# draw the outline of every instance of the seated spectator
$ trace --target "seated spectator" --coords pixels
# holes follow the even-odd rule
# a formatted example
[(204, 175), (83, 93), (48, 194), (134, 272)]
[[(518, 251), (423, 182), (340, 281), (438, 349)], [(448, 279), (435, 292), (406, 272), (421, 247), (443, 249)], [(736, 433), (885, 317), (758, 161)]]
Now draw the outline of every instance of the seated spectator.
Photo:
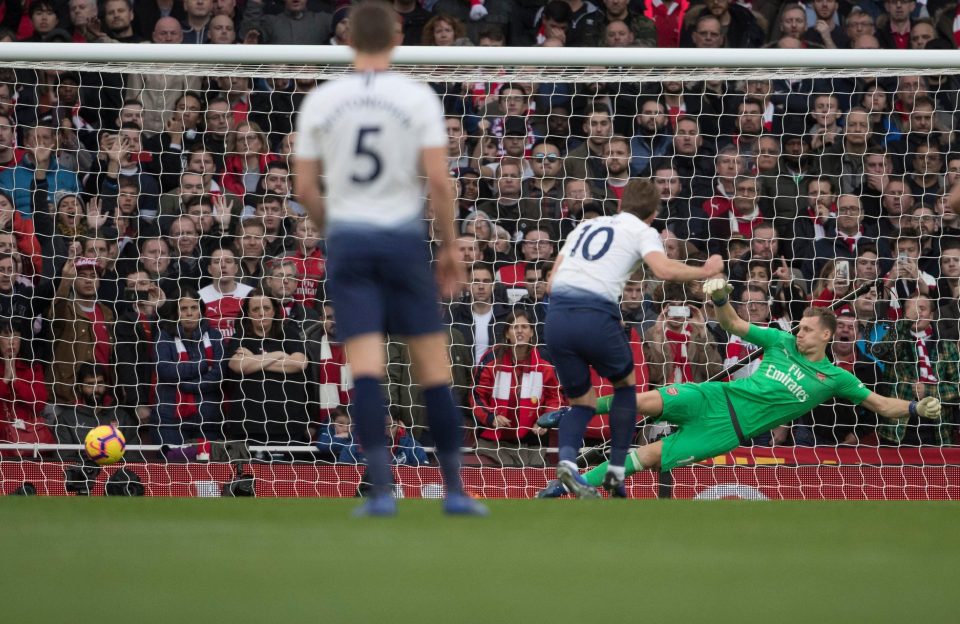
[[(551, 233), (546, 226), (535, 225), (526, 230), (520, 243), (519, 261), (515, 263), (501, 266), (497, 272), (497, 280), (509, 289), (515, 288), (523, 290), (525, 283), (525, 270), (532, 263), (547, 261), (552, 261), (556, 254), (556, 249), (551, 237)], [(517, 296), (522, 297), (523, 293)]]
[(224, 161), (225, 171), (223, 182), (225, 191), (241, 197), (248, 193), (255, 193), (269, 163), (280, 158), (271, 152), (265, 135), (260, 126), (253, 122), (247, 121), (241, 123), (228, 135), (226, 156)]
[(319, 406), (318, 420), (323, 421), (328, 419), (338, 407), (344, 407), (350, 404), (350, 391), (352, 387), (352, 381), (348, 370), (344, 345), (337, 340), (335, 312), (331, 302), (318, 303), (317, 310), (320, 314), (320, 323), (308, 327), (306, 334), (306, 351), (311, 368), (309, 375), (311, 401)]
[(821, 47), (829, 49), (849, 48), (850, 42), (842, 26), (841, 18), (838, 12), (839, 4), (838, 0), (821, 0), (811, 4), (815, 18), (814, 24), (805, 31), (804, 40), (810, 47)]
[(271, 261), (267, 268), (267, 275), (263, 280), (267, 295), (277, 300), (280, 306), (280, 317), (297, 325), (303, 334), (307, 326), (319, 321), (320, 317), (312, 305), (308, 306), (301, 302), (296, 300), (295, 295), (300, 289), (300, 281), (297, 263), (287, 258)]
[(265, 237), (266, 231), (263, 219), (256, 217), (250, 217), (239, 223), (237, 235), (234, 240), (234, 251), (239, 259), (237, 267), (241, 282), (253, 288), (257, 288), (264, 274), (265, 248), (266, 241)]
[(255, 201), (253, 213), (256, 218), (262, 222), (264, 228), (263, 243), (264, 250), (263, 254), (265, 258), (279, 258), (287, 252), (287, 228), (286, 219), (287, 213), (283, 198), (277, 195), (269, 194), (258, 197)]
[[(63, 406), (56, 411), (54, 430), (58, 444), (67, 445), (82, 445), (88, 432), (94, 427), (113, 424), (124, 435), (127, 445), (137, 445), (141, 444), (139, 432), (141, 422), (126, 408), (115, 404), (110, 388), (109, 382), (104, 365), (85, 363), (77, 369), (75, 390), (71, 389), (71, 394), (75, 394), (76, 400), (67, 406)], [(58, 451), (59, 459), (63, 461), (93, 464), (85, 453), (78, 451)], [(124, 459), (129, 462), (142, 462), (146, 459), (142, 453), (137, 451), (126, 451)]]
[[(0, 189), (0, 231), (11, 232), (15, 235), (17, 246), (21, 259), (25, 261), (26, 275), (31, 278), (42, 274), (44, 260), (39, 240), (36, 235), (33, 220), (16, 210), (11, 195), (6, 191)], [(42, 211), (47, 212), (45, 205)]]
[(890, 299), (891, 314), (895, 319), (901, 311), (900, 302), (916, 295), (921, 295), (936, 299), (937, 293), (937, 283), (934, 277), (920, 268), (920, 239), (916, 231), (904, 230), (896, 241), (896, 259), (891, 269), (884, 277), (884, 285), (885, 297)]
[(239, 282), (237, 278), (238, 267), (234, 252), (229, 249), (215, 249), (206, 268), (212, 282), (199, 291), (199, 296), (204, 304), (204, 316), (212, 328), (222, 335), (225, 340), (233, 336), (235, 320), (240, 316), (242, 303), (254, 289), (250, 286)]
[(179, 287), (197, 291), (202, 275), (201, 264), (202, 256), (199, 233), (194, 219), (187, 215), (182, 215), (172, 221), (169, 227), (168, 238), (168, 247), (171, 251), (172, 271), (176, 272)]
[(172, 263), (169, 245), (165, 239), (159, 238), (141, 238), (140, 245), (139, 262), (136, 267), (145, 271), (152, 281), (156, 282), (168, 296), (177, 296), (179, 288), (177, 266)]
[(802, 264), (805, 277), (812, 279), (815, 274), (819, 274), (825, 263), (835, 258), (852, 260), (857, 257), (864, 248), (869, 247), (876, 251), (876, 240), (871, 237), (869, 229), (864, 225), (864, 216), (859, 197), (844, 193), (837, 198), (837, 216), (835, 222), (835, 236), (826, 236), (814, 242), (814, 256)]
[(647, 2), (644, 16), (653, 21), (656, 33), (656, 43), (654, 47), (665, 48), (675, 48), (680, 46), (681, 36), (686, 12), (689, 8), (688, 3), (675, 0), (667, 0), (663, 2)]
[(316, 442), (321, 461), (352, 464), (359, 463), (350, 451), (357, 449), (352, 433), (351, 418), (344, 408), (336, 408), (332, 413), (328, 422), (320, 426)]
[(478, 365), (489, 348), (495, 344), (495, 329), (509, 314), (509, 307), (500, 303), (495, 303), (493, 293), (494, 273), (488, 264), (474, 264), (468, 271), (469, 296), (458, 302), (452, 303), (449, 308), (450, 320), (454, 328), (462, 334), (466, 345), (472, 348), (474, 357), (474, 366)]
[(721, 197), (715, 197), (703, 205), (709, 219), (709, 236), (708, 249), (712, 249), (711, 253), (728, 253), (727, 244), (732, 234), (738, 234), (748, 240), (754, 238), (755, 232), (764, 221), (757, 205), (757, 178), (748, 176), (738, 176), (735, 181), (735, 195), (731, 200)]
[(833, 184), (829, 178), (811, 179), (807, 184), (806, 211), (798, 216), (790, 225), (793, 235), (792, 245), (793, 257), (813, 262), (817, 255), (815, 249), (816, 243), (834, 232), (837, 207), (833, 190)]
[(529, 319), (534, 329), (534, 344), (544, 349), (545, 339), (545, 322), (549, 308), (549, 302), (547, 292), (548, 277), (553, 267), (553, 262), (538, 262), (527, 264), (524, 275), (525, 280), (526, 294), (518, 303), (524, 306), (529, 313)]
[(956, 341), (960, 340), (960, 240), (944, 240), (939, 261), (940, 265), (940, 277), (938, 284), (939, 303), (937, 330), (942, 339)]
[(643, 351), (648, 370), (650, 387), (659, 387), (675, 383), (698, 382), (706, 381), (719, 373), (722, 367), (720, 352), (708, 333), (703, 311), (686, 294), (683, 285), (668, 282), (664, 284), (659, 305), (659, 314), (656, 320), (643, 334)]
[(226, 15), (214, 15), (211, 19), (209, 23), (207, 43), (219, 45), (231, 45), (237, 43), (237, 33), (234, 19)]
[[(54, 437), (44, 421), (43, 413), (48, 397), (42, 365), (33, 359), (29, 351), (28, 341), (23, 339), (19, 327), (8, 318), (0, 321), (0, 365), (2, 369), (0, 376), (0, 443), (50, 444), (55, 442)], [(33, 455), (33, 450), (1, 451), (0, 456), (29, 457)]]
[(55, 195), (58, 191), (77, 192), (79, 188), (76, 173), (61, 167), (54, 152), (56, 148), (56, 128), (45, 121), (39, 121), (36, 126), (24, 126), (22, 130), (25, 153), (18, 163), (0, 170), (0, 187), (12, 195), (13, 203), (22, 216), (30, 217), (34, 209), (33, 189), (40, 191), (45, 188), (47, 192), (46, 202), (51, 205), (55, 203)]
[(230, 342), (227, 354), (232, 389), (228, 409), (228, 433), (233, 439), (253, 444), (285, 444), (304, 443), (308, 441), (307, 427), (309, 422), (305, 372), (308, 365), (303, 337), (293, 323), (283, 321), (279, 304), (261, 291), (254, 291), (243, 302), (242, 313), (237, 333)]
[(661, 156), (667, 155), (673, 144), (672, 129), (669, 124), (665, 104), (658, 98), (648, 98), (639, 102), (639, 110), (634, 120), (634, 129), (633, 136), (629, 143), (629, 152), (630, 156), (629, 171), (632, 176), (649, 176), (651, 160)]
[(563, 190), (563, 161), (558, 147), (551, 142), (542, 142), (533, 146), (528, 162), (533, 175), (523, 181), (523, 198), (537, 205), (539, 214), (545, 218), (553, 220), (559, 216)]
[(609, 108), (603, 104), (595, 103), (588, 106), (583, 113), (584, 120), (581, 129), (584, 138), (583, 142), (568, 153), (564, 161), (564, 167), (567, 180), (572, 178), (589, 181), (605, 178), (604, 150), (609, 139), (613, 134), (612, 114)]
[(922, 294), (906, 299), (903, 316), (881, 342), (873, 345), (872, 353), (882, 364), (882, 376), (876, 392), (884, 395), (914, 401), (930, 396), (936, 397), (946, 406), (940, 419), (931, 421), (911, 415), (908, 419), (897, 420), (880, 417), (878, 434), (883, 444), (902, 445), (943, 445), (952, 443), (955, 424), (953, 404), (960, 398), (960, 376), (957, 363), (960, 359), (956, 342), (942, 339), (936, 332), (936, 313), (932, 300)]
[[(386, 434), (389, 441), (389, 447), (391, 455), (391, 463), (395, 465), (408, 465), (413, 466), (428, 465), (430, 462), (424, 449), (408, 429), (395, 419), (388, 417)], [(356, 463), (365, 464), (366, 460), (361, 447), (351, 435), (352, 444), (341, 451), (338, 463)]]
[[(307, 10), (307, 3), (303, 0), (283, 0), (284, 10), (278, 14), (266, 14), (264, 10), (264, 0), (250, 0), (246, 6), (240, 28), (241, 34), (245, 41), (278, 45), (324, 45), (329, 42), (331, 35), (331, 17), (330, 13)], [(257, 35), (257, 39), (252, 38), (251, 31)]]
[(631, 164), (631, 142), (621, 136), (612, 136), (608, 142), (604, 152), (606, 175), (602, 180), (595, 180), (594, 193), (598, 196), (618, 203), (631, 176), (630, 168)]
[(620, 304), (621, 317), (626, 327), (636, 328), (643, 333), (652, 323), (657, 315), (652, 306), (652, 301), (644, 290), (644, 274), (641, 270), (633, 274), (624, 286)]
[(55, 403), (62, 405), (73, 405), (77, 399), (74, 394), (77, 366), (82, 363), (92, 363), (106, 366), (110, 364), (113, 349), (114, 313), (108, 306), (98, 301), (99, 271), (96, 259), (82, 257), (66, 261), (52, 307), (51, 322), (53, 335), (57, 337), (53, 344), (53, 359), (48, 370), (48, 380), (51, 384)]
[(704, 43), (705, 35), (699, 34), (700, 26), (700, 19), (709, 16), (714, 18), (717, 27), (715, 39), (719, 39), (719, 44), (713, 47), (746, 48), (760, 48), (764, 42), (765, 34), (750, 9), (738, 4), (734, 4), (729, 0), (716, 0), (699, 11), (695, 11), (693, 6), (687, 13), (686, 26), (688, 33), (681, 39), (681, 44), (688, 48), (691, 41), (698, 47), (711, 47), (697, 44)]
[(206, 43), (208, 38), (210, 21), (213, 16), (213, 4), (212, 0), (195, 0), (184, 3), (185, 7), (186, 17), (182, 24), (182, 43), (189, 44), (197, 44)]
[(535, 425), (539, 416), (562, 406), (559, 383), (553, 368), (540, 354), (532, 342), (534, 337), (529, 318), (525, 312), (515, 311), (505, 318), (504, 342), (495, 346), (479, 364), (477, 384), (472, 395), (473, 414), (478, 425), (477, 452), (506, 467), (544, 466), (545, 453), (539, 437), (547, 432)]
[(310, 308), (316, 308), (320, 306), (316, 299), (325, 278), (325, 257), (319, 245), (319, 230), (311, 219), (304, 217), (294, 217), (292, 231), (293, 253), (285, 256), (284, 260), (294, 263), (299, 282), (298, 288), (294, 295), (294, 299)]
[[(158, 439), (161, 444), (178, 445), (204, 440), (218, 441), (223, 439), (223, 418), (221, 410), (224, 351), (223, 336), (214, 326), (202, 316), (202, 302), (195, 292), (185, 291), (180, 297), (167, 300), (160, 309), (160, 333), (157, 345), (157, 389)], [(170, 449), (166, 458), (173, 460), (193, 459), (196, 448)]]
[(829, 307), (836, 301), (843, 298), (852, 290), (852, 261), (847, 259), (837, 259), (828, 261), (824, 264), (820, 274), (812, 286), (812, 305), (816, 307)]
[(45, 319), (53, 299), (54, 291), (52, 280), (40, 279), (36, 285), (21, 274), (22, 262), (17, 252), (0, 252), (0, 319), (12, 323), (19, 332), (20, 336), (28, 345), (33, 347), (34, 356), (45, 361), (49, 361), (49, 344), (39, 344), (39, 340), (47, 341)]
[(124, 311), (118, 316), (115, 328), (116, 343), (114, 353), (117, 386), (115, 392), (117, 403), (135, 412), (140, 422), (145, 424), (150, 420), (152, 411), (156, 403), (155, 375), (157, 363), (157, 343), (160, 334), (158, 309), (166, 300), (165, 294), (149, 277), (145, 271), (136, 271), (126, 276), (124, 299), (129, 303)]

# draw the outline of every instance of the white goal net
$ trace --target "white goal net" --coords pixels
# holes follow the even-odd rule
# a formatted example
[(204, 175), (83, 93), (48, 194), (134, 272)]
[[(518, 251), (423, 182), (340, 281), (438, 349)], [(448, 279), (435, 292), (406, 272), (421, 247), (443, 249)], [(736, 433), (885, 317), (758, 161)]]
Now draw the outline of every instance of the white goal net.
[[(699, 50), (399, 49), (399, 70), (431, 84), (445, 107), (460, 249), (469, 277), (458, 297), (442, 305), (450, 336), (455, 397), (464, 419), (465, 481), (480, 496), (532, 496), (552, 475), (556, 435), (535, 421), (566, 404), (542, 336), (549, 303), (545, 283), (565, 237), (582, 220), (614, 212), (630, 178), (651, 178), (663, 198), (656, 224), (670, 257), (695, 265), (716, 252), (725, 257), (737, 312), (752, 323), (792, 330), (807, 306), (833, 307), (839, 319), (829, 358), (882, 395), (912, 400), (936, 395), (945, 405), (941, 420), (892, 420), (841, 402), (830, 402), (730, 453), (672, 475), (640, 474), (630, 482), (633, 496), (653, 496), (671, 485), (678, 496), (890, 497), (939, 498), (958, 496), (960, 367), (960, 224), (948, 200), (960, 177), (960, 73), (952, 52), (725, 50), (704, 58)], [(336, 330), (336, 318), (352, 311), (332, 308), (324, 293), (326, 245), (291, 191), (295, 116), (307, 91), (347, 70), (345, 49), (204, 47), (205, 60), (181, 46), (10, 44), (0, 49), (0, 475), (0, 493), (31, 483), (42, 493), (100, 492), (114, 468), (96, 468), (82, 448), (89, 429), (115, 423), (126, 438), (125, 462), (153, 494), (216, 495), (239, 467), (255, 476), (258, 495), (353, 495), (362, 484), (363, 454), (350, 429), (351, 377)], [(759, 369), (757, 347), (721, 331), (699, 285), (661, 283), (640, 267), (626, 287), (620, 307), (641, 391), (676, 383), (734, 379)], [(399, 490), (410, 496), (435, 496), (440, 480), (420, 396), (403, 342), (387, 342), (390, 426)], [(585, 466), (604, 461), (610, 432), (605, 414), (592, 420), (582, 457)], [(267, 366), (254, 373), (235, 363), (245, 354), (304, 357), (305, 367)], [(637, 444), (671, 434), (670, 426), (640, 422)], [(598, 396), (612, 394), (610, 384), (594, 376)]]

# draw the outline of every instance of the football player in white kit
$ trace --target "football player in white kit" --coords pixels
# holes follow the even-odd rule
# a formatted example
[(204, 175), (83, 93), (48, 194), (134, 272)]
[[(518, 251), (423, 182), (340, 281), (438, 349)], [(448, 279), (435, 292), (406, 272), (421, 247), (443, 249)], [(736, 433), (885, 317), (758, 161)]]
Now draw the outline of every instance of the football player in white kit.
[(550, 281), (550, 311), (546, 320), (546, 339), (558, 376), (571, 405), (560, 421), (558, 478), (568, 490), (583, 498), (599, 496), (598, 491), (583, 480), (575, 464), (587, 424), (595, 412), (596, 398), (591, 382), (589, 366), (614, 385), (614, 394), (610, 415), (612, 441), (610, 463), (603, 483), (604, 488), (615, 493), (622, 491), (625, 461), (636, 423), (636, 384), (632, 354), (621, 321), (619, 303), (624, 285), (642, 259), (658, 279), (682, 282), (705, 279), (722, 271), (724, 263), (719, 255), (711, 256), (702, 267), (691, 267), (666, 257), (658, 232), (649, 225), (656, 217), (660, 203), (658, 191), (651, 180), (633, 178), (627, 185), (620, 203), (620, 213), (584, 221), (570, 233), (560, 253)]
[[(387, 408), (382, 385), (385, 375), (385, 332), (402, 337), (409, 345), (413, 367), (417, 371), (446, 486), (445, 513), (483, 516), (487, 509), (465, 494), (460, 476), (460, 419), (450, 393), (450, 363), (440, 317), (436, 279), (451, 294), (463, 272), (454, 247), (454, 204), (447, 163), (447, 141), (442, 106), (430, 87), (389, 71), (392, 50), (402, 37), (397, 15), (389, 4), (367, 0), (351, 9), (350, 44), (355, 53), (353, 74), (318, 87), (304, 101), (298, 118), (295, 167), (297, 193), (312, 219), (327, 236), (327, 290), (337, 311), (338, 335), (342, 336), (354, 379), (353, 421), (367, 460), (367, 475), (373, 487), (371, 496), (357, 511), (358, 515), (390, 516), (396, 513), (386, 432)], [(424, 195), (428, 196), (435, 216), (434, 230), (441, 242), (435, 279), (424, 217)]]

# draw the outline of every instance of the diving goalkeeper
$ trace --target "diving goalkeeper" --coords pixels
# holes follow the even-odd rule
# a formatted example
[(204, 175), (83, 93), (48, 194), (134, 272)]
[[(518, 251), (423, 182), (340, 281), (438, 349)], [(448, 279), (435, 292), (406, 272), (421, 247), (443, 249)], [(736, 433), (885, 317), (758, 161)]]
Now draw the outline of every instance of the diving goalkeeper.
[[(836, 317), (829, 309), (812, 307), (805, 310), (796, 335), (776, 329), (756, 327), (741, 319), (727, 300), (733, 288), (723, 279), (710, 279), (704, 286), (704, 294), (713, 300), (721, 326), (727, 331), (763, 348), (763, 359), (759, 369), (751, 376), (728, 382), (688, 383), (671, 385), (636, 395), (638, 412), (657, 421), (662, 420), (678, 425), (678, 430), (665, 438), (638, 448), (627, 455), (626, 476), (645, 469), (669, 470), (728, 452), (759, 434), (796, 419), (832, 397), (837, 397), (889, 418), (905, 418), (915, 414), (925, 418), (939, 418), (941, 407), (938, 398), (926, 397), (917, 402), (881, 396), (869, 390), (852, 374), (830, 363), (825, 354), (836, 328)], [(596, 498), (606, 472), (605, 463), (582, 475), (575, 473), (564, 475), (562, 485), (579, 498)], [(563, 489), (555, 482), (537, 496), (544, 497), (563, 495)], [(623, 497), (623, 487), (612, 493)]]

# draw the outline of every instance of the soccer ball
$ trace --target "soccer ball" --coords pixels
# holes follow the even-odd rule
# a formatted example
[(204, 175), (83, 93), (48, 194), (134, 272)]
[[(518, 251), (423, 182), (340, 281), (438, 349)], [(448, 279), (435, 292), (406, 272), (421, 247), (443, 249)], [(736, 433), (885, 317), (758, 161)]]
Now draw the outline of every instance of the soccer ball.
[(115, 463), (123, 457), (125, 450), (126, 442), (122, 433), (114, 425), (101, 425), (90, 430), (85, 438), (85, 449), (88, 457), (98, 465), (107, 465)]

